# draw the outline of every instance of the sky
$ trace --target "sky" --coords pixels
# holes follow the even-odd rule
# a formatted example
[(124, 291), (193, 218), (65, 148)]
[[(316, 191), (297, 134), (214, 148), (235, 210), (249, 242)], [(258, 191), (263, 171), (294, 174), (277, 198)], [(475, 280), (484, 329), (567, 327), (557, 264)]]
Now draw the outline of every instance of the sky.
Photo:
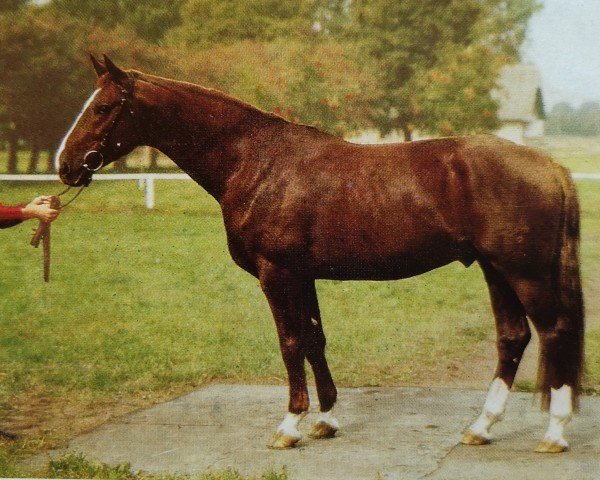
[(566, 101), (577, 107), (584, 101), (600, 101), (600, 0), (543, 0), (543, 10), (535, 14), (530, 22), (527, 41), (523, 47), (523, 59), (536, 65), (540, 70), (543, 84), (542, 88), (546, 107), (551, 107), (557, 103)]

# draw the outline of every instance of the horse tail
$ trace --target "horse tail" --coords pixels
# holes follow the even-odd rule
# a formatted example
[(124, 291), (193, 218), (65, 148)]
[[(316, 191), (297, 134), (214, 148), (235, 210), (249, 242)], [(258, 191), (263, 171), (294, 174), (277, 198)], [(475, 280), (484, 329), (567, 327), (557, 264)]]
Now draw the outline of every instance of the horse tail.
[(584, 365), (584, 306), (581, 282), (579, 256), (580, 230), (580, 211), (578, 197), (575, 185), (568, 171), (562, 167), (558, 167), (558, 175), (562, 189), (563, 201), (559, 231), (556, 268), (556, 277), (557, 321), (553, 335), (560, 343), (553, 346), (556, 350), (554, 355), (560, 355), (551, 366), (545, 363), (542, 356), (538, 380), (538, 386), (542, 395), (542, 409), (549, 409), (551, 387), (560, 388), (564, 383), (572, 387), (573, 410), (577, 410)]

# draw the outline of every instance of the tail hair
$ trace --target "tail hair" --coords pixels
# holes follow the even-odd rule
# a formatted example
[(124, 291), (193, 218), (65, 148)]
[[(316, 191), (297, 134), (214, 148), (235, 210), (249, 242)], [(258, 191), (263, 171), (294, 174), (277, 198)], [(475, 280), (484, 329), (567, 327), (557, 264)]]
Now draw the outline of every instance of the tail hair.
[[(561, 364), (559, 368), (564, 369), (559, 376), (568, 379), (573, 389), (573, 409), (578, 410), (584, 366), (584, 305), (581, 282), (579, 256), (580, 230), (580, 213), (578, 197), (575, 185), (568, 171), (562, 167), (558, 167), (560, 181), (563, 193), (563, 206), (559, 233), (556, 272), (556, 295), (558, 306), (557, 324), (555, 328), (560, 340), (560, 345), (554, 344), (554, 348), (559, 350), (565, 364)], [(560, 388), (556, 383), (557, 373), (544, 361), (545, 355), (542, 354), (538, 371), (538, 388), (541, 392), (542, 402), (542, 409), (549, 409), (551, 387)]]

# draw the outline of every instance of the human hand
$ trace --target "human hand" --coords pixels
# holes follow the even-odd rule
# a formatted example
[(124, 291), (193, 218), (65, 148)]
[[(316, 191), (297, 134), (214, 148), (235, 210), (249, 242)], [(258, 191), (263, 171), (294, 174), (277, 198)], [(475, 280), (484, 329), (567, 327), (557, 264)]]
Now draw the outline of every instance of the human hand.
[(51, 200), (52, 197), (50, 196), (40, 196), (35, 198), (29, 203), (32, 203), (36, 205), (41, 205), (46, 203), (49, 204)]
[(37, 218), (42, 221), (47, 222), (53, 222), (57, 218), (61, 210), (50, 208), (50, 196), (41, 196), (35, 198), (21, 210), (25, 219)]

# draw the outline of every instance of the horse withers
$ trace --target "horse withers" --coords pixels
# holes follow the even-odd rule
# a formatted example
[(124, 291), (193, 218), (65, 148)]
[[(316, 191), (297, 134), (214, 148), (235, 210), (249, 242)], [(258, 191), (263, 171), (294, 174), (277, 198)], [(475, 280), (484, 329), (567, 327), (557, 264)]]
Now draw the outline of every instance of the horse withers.
[(305, 373), (305, 359), (313, 368), (321, 413), (310, 434), (314, 438), (334, 437), (339, 425), (332, 413), (337, 393), (325, 356), (325, 340), (315, 287), (315, 279), (363, 280), (394, 280), (417, 275), (457, 260), (467, 265), (477, 261), (484, 272), (496, 321), (498, 364), (482, 413), (464, 434), (464, 444), (489, 443), (491, 426), (501, 418), (522, 354), (530, 338), (529, 320), (540, 336), (539, 386), (543, 408), (550, 410), (550, 424), (537, 452), (559, 452), (568, 448), (563, 431), (577, 405), (582, 373), (584, 320), (578, 256), (579, 236), (579, 208), (576, 190), (568, 172), (542, 153), (490, 136), (457, 137), (389, 145), (358, 145), (260, 110), (213, 89), (119, 68), (106, 57), (101, 62), (91, 57), (98, 76), (96, 88), (62, 142), (56, 157), (62, 182), (72, 186), (89, 184), (95, 171), (144, 144), (162, 151), (218, 201), (222, 209), (230, 254), (239, 266), (259, 279), (272, 311), (289, 380), (289, 410), (269, 446), (276, 448), (293, 447), (301, 437), (298, 426), (310, 406)]

